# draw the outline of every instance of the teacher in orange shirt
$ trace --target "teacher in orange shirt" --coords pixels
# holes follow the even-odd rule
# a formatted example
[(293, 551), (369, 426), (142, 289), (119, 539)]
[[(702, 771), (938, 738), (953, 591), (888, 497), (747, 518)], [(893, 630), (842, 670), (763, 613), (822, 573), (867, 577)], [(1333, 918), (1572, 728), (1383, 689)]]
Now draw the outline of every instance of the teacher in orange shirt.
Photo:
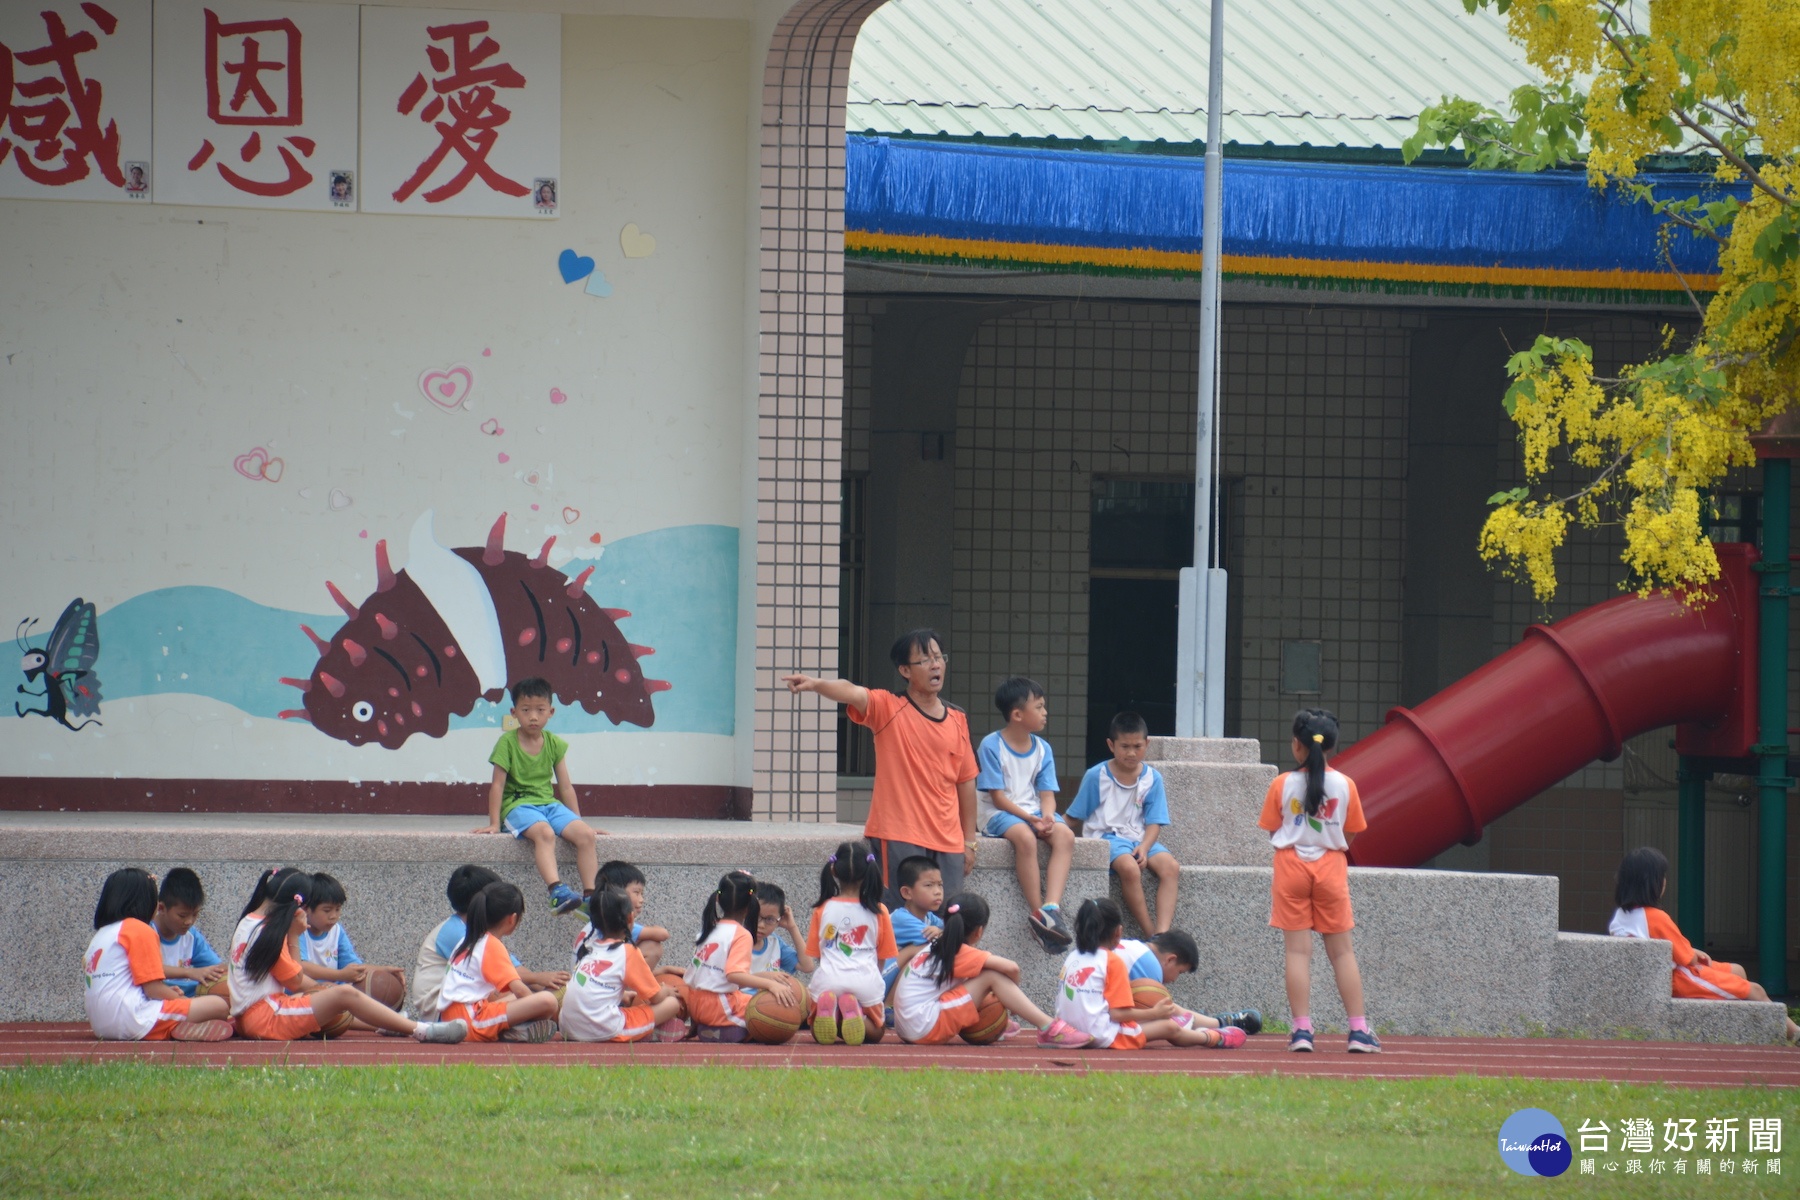
[(782, 677), (791, 693), (814, 692), (834, 703), (847, 706), (851, 721), (870, 727), (874, 740), (876, 764), (874, 787), (864, 831), (879, 858), (890, 909), (901, 904), (893, 874), (899, 863), (914, 855), (930, 858), (941, 869), (945, 896), (957, 895), (976, 863), (976, 779), (979, 773), (965, 711), (941, 698), (948, 660), (936, 631), (919, 628), (896, 640), (889, 655), (906, 688), (897, 692), (869, 689), (844, 680), (819, 679), (797, 674)]

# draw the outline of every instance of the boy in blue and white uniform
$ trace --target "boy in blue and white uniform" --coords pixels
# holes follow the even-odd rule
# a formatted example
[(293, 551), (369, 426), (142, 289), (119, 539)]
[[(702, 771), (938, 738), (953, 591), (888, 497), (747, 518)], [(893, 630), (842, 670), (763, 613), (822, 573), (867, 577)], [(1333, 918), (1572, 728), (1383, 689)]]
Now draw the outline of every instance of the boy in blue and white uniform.
[[(1145, 933), (1161, 933), (1170, 929), (1175, 914), (1180, 864), (1157, 837), (1170, 821), (1162, 775), (1145, 761), (1148, 749), (1147, 723), (1138, 713), (1122, 712), (1113, 718), (1107, 743), (1114, 757), (1087, 770), (1066, 818), (1079, 829), (1082, 836), (1107, 841), (1112, 872), (1118, 877), (1127, 910)], [(1153, 925), (1149, 915), (1141, 877), (1147, 869), (1158, 881), (1157, 916)]]
[[(1197, 942), (1191, 935), (1179, 930), (1168, 930), (1147, 940), (1121, 939), (1114, 951), (1125, 964), (1129, 981), (1149, 980), (1171, 986), (1180, 976), (1197, 970), (1199, 953)], [(1262, 1027), (1261, 1014), (1254, 1009), (1208, 1015), (1178, 1007), (1173, 1019), (1190, 1027), (1207, 1028), (1234, 1025), (1244, 1029), (1247, 1035), (1258, 1034)]]
[(152, 925), (158, 934), (166, 982), (190, 999), (199, 994), (228, 995), (228, 985), (224, 982), (228, 968), (197, 926), (197, 920), (204, 903), (204, 892), (197, 874), (188, 867), (176, 867), (169, 871), (160, 886)]
[[(1013, 847), (1017, 877), (1026, 903), (1029, 928), (1047, 953), (1062, 953), (1072, 943), (1072, 935), (1060, 912), (1060, 903), (1072, 863), (1074, 836), (1056, 808), (1057, 781), (1051, 746), (1037, 734), (1048, 724), (1045, 690), (1028, 678), (1017, 676), (1004, 680), (995, 693), (995, 704), (1007, 725), (984, 738), (977, 749), (977, 827), (987, 837), (1005, 838)], [(1049, 861), (1040, 887), (1038, 868), (1038, 843), (1050, 846)]]

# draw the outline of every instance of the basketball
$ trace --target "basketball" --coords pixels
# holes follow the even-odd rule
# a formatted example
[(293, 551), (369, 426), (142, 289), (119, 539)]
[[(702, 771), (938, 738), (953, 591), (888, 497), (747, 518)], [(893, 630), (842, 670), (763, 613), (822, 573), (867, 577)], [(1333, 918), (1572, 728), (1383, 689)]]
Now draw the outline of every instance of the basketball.
[(990, 998), (978, 1011), (975, 1022), (960, 1032), (960, 1037), (970, 1044), (985, 1045), (997, 1042), (1006, 1031), (1009, 1021), (1009, 1012), (999, 1001)]
[(1149, 979), (1132, 980), (1132, 992), (1134, 1005), (1139, 1008), (1150, 1008), (1172, 999), (1169, 989), (1161, 982)]
[(369, 995), (391, 1009), (400, 1010), (405, 1001), (404, 977), (398, 971), (374, 971), (368, 976), (366, 989)]
[(335, 1018), (323, 1024), (315, 1036), (322, 1039), (327, 1039), (341, 1035), (349, 1029), (354, 1020), (352, 1014), (347, 1011), (341, 1013)]
[(746, 1029), (749, 1040), (762, 1044), (777, 1045), (788, 1042), (806, 1021), (809, 1013), (809, 999), (806, 986), (797, 979), (787, 976), (787, 981), (796, 993), (796, 1004), (784, 1005), (768, 990), (759, 991), (750, 998), (745, 1014)]

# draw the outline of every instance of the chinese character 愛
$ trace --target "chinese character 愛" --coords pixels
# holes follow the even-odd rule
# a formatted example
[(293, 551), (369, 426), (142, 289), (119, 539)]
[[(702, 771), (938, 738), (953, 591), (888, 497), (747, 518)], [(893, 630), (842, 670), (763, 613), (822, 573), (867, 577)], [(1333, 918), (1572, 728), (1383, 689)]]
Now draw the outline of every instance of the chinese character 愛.
[(440, 137), (439, 144), (393, 194), (394, 200), (403, 202), (431, 178), (453, 150), (462, 160), (461, 168), (449, 180), (420, 194), (427, 203), (436, 203), (459, 194), (478, 176), (490, 189), (511, 196), (527, 196), (530, 188), (497, 172), (486, 160), (512, 112), (495, 101), (496, 88), (523, 89), (528, 80), (507, 62), (487, 63), (501, 50), (498, 43), (486, 35), (490, 27), (484, 19), (426, 28), (433, 42), (449, 41), (449, 48), (431, 44), (425, 50), (437, 78), (428, 82), (420, 72), (398, 98), (397, 112), (409, 116), (429, 92), (435, 93), (419, 113), (420, 120), (433, 125)]

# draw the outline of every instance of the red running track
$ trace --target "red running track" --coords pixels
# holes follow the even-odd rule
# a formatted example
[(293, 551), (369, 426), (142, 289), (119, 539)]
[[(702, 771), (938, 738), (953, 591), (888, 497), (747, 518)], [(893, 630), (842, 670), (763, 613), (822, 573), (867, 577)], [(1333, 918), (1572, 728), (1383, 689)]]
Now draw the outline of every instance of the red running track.
[(892, 1041), (859, 1048), (816, 1046), (804, 1033), (785, 1046), (678, 1044), (499, 1043), (445, 1047), (357, 1032), (331, 1042), (124, 1043), (96, 1041), (85, 1024), (0, 1024), (0, 1067), (75, 1062), (136, 1061), (198, 1066), (504, 1063), (511, 1065), (666, 1065), (815, 1066), (1079, 1073), (1098, 1071), (1203, 1075), (1280, 1075), (1383, 1079), (1461, 1076), (1658, 1084), (1694, 1087), (1739, 1086), (1800, 1087), (1800, 1050), (1788, 1047), (1589, 1040), (1387, 1037), (1381, 1055), (1349, 1055), (1337, 1036), (1325, 1036), (1313, 1055), (1289, 1054), (1281, 1035), (1258, 1036), (1238, 1051), (1162, 1048), (1131, 1053), (1043, 1051), (1023, 1039), (994, 1046), (911, 1046)]

